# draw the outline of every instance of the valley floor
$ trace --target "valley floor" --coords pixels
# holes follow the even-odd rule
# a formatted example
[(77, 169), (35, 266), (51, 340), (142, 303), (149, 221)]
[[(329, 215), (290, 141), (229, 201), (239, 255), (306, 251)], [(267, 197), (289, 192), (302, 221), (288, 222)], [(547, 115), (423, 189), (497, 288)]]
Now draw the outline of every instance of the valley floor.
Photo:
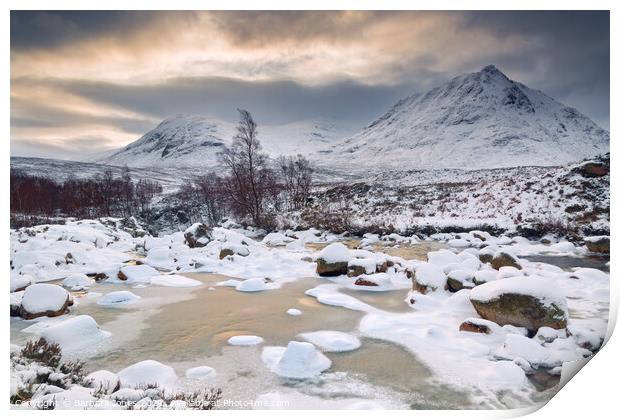
[[(149, 408), (162, 400), (165, 407), (190, 408), (186, 396), (203, 389), (222, 388), (217, 408), (410, 408), (414, 409), (523, 408), (547, 401), (557, 390), (564, 363), (591, 357), (601, 346), (607, 332), (609, 309), (609, 257), (591, 252), (584, 246), (550, 236), (538, 241), (474, 231), (415, 236), (365, 234), (359, 238), (314, 229), (268, 233), (245, 229), (232, 223), (211, 230), (199, 225), (160, 237), (132, 237), (115, 218), (11, 229), (11, 398), (15, 408), (37, 408), (53, 400), (56, 407), (79, 408), (87, 406)], [(547, 325), (535, 325), (519, 310), (509, 323), (494, 317), (478, 307), (513, 293), (530, 298), (545, 315), (553, 313)], [(83, 360), (84, 375), (59, 372), (23, 351), (27, 342), (41, 337), (60, 346), (64, 360)]]

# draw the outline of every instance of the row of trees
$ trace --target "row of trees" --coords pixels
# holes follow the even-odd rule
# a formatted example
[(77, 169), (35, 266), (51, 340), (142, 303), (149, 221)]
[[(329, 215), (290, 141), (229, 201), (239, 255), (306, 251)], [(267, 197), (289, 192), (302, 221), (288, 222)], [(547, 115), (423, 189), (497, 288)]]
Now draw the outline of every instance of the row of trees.
[(50, 216), (58, 215), (76, 217), (131, 216), (148, 209), (153, 198), (162, 191), (161, 185), (154, 181), (143, 179), (133, 182), (129, 171), (126, 167), (119, 176), (115, 176), (114, 172), (107, 170), (102, 173), (86, 179), (69, 179), (59, 182), (46, 178), (28, 175), (20, 171), (11, 170), (10, 181), (10, 208), (12, 212), (26, 214)]
[[(185, 213), (191, 221), (203, 221), (213, 225), (217, 223), (224, 217), (230, 215), (259, 227), (273, 226), (275, 213), (284, 210), (300, 210), (309, 198), (312, 184), (313, 171), (307, 159), (300, 155), (293, 157), (282, 156), (274, 161), (262, 149), (258, 136), (257, 124), (247, 110), (239, 110), (240, 120), (232, 144), (219, 158), (226, 171), (219, 175), (209, 172), (185, 181), (175, 195), (176, 201), (175, 207)], [(88, 217), (145, 215), (154, 196), (162, 192), (161, 184), (143, 179), (136, 182), (132, 180), (129, 169), (125, 168), (118, 177), (110, 169), (89, 179), (72, 179), (62, 182), (58, 182), (44, 178), (29, 176), (17, 171), (11, 171), (11, 210), (18, 213), (51, 216), (57, 215), (79, 217)]]
[(194, 220), (204, 214), (210, 224), (214, 224), (227, 214), (233, 215), (240, 219), (246, 219), (255, 226), (264, 227), (272, 225), (274, 216), (278, 212), (284, 210), (298, 210), (306, 203), (311, 191), (313, 171), (307, 159), (300, 155), (293, 157), (282, 156), (274, 162), (263, 152), (258, 136), (257, 124), (247, 110), (239, 110), (240, 120), (231, 146), (220, 155), (220, 161), (227, 170), (223, 177), (210, 173), (185, 182), (177, 195), (190, 218)]

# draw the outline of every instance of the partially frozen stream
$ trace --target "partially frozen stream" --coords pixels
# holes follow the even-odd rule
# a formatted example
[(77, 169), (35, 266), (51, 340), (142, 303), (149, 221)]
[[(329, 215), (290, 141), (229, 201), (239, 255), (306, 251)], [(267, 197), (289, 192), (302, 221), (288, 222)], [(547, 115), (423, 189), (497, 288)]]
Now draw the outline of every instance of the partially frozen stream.
[[(340, 307), (321, 304), (313, 297), (305, 295), (305, 291), (330, 281), (318, 278), (302, 278), (285, 284), (278, 289), (255, 293), (245, 293), (215, 284), (231, 277), (204, 273), (187, 273), (183, 275), (200, 281), (202, 285), (194, 288), (146, 287), (130, 287), (131, 292), (141, 297), (136, 303), (125, 306), (109, 307), (97, 305), (99, 294), (128, 289), (129, 285), (104, 283), (92, 285), (89, 296), (76, 294), (77, 303), (72, 315), (87, 314), (93, 317), (102, 329), (112, 333), (111, 338), (95, 348), (90, 348), (76, 355), (86, 361), (88, 371), (104, 369), (116, 372), (136, 362), (151, 359), (173, 366), (181, 379), (180, 385), (185, 388), (221, 386), (225, 399), (237, 401), (271, 400), (286, 399), (303, 408), (335, 408), (377, 399), (385, 408), (481, 408), (476, 396), (452, 389), (434, 381), (431, 371), (408, 350), (392, 342), (363, 338), (361, 348), (348, 352), (325, 354), (333, 361), (330, 370), (315, 380), (298, 381), (282, 379), (269, 371), (261, 359), (262, 346), (236, 347), (228, 344), (227, 340), (234, 335), (256, 335), (262, 337), (266, 346), (285, 346), (300, 333), (321, 330), (335, 330), (359, 335), (358, 325), (365, 313)], [(341, 288), (340, 291), (382, 311), (400, 313), (413, 311), (405, 302), (406, 290), (374, 292)], [(446, 246), (437, 242), (424, 242), (417, 245), (375, 247), (379, 251), (409, 259), (426, 260), (426, 253)], [(35, 323), (11, 318), (11, 342), (20, 344), (31, 338), (34, 326), (24, 333), (23, 329)], [(216, 376), (201, 381), (184, 378), (185, 369), (204, 365), (212, 367), (218, 372)], [(578, 265), (583, 258), (572, 257), (566, 264), (553, 263), (564, 268)], [(286, 312), (291, 307), (302, 311), (302, 316), (291, 316)], [(324, 244), (310, 244), (309, 248), (319, 250)]]

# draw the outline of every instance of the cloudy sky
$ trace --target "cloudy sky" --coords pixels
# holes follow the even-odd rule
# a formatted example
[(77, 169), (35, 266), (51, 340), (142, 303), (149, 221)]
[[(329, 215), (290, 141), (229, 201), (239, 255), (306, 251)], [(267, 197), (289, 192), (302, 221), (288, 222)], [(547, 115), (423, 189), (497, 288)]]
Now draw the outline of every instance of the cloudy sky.
[(349, 127), (361, 128), (406, 95), (436, 86), (459, 74), (478, 70), (492, 63), (509, 76), (582, 111), (605, 129), (609, 129), (609, 12), (124, 12), (12, 12), (11, 17), (11, 155), (76, 159), (135, 140), (167, 116), (181, 113), (205, 115), (235, 121), (238, 106), (251, 110), (259, 123), (272, 125), (317, 118), (335, 119)]

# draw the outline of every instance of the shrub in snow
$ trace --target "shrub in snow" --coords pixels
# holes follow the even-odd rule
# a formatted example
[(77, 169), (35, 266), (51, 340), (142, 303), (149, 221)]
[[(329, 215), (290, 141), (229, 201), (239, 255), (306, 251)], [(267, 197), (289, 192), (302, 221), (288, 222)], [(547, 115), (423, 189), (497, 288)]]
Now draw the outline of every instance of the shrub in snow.
[(130, 304), (141, 298), (129, 291), (115, 291), (106, 294), (101, 298), (97, 302), (98, 305), (108, 306)]
[(587, 237), (583, 240), (585, 240), (585, 244), (587, 248), (590, 252), (599, 253), (610, 254), (610, 240), (609, 236), (594, 236), (592, 237)]
[(442, 269), (436, 265), (429, 263), (420, 263), (415, 269), (413, 276), (413, 289), (425, 295), (429, 291), (433, 291), (439, 289), (445, 289), (447, 278)]
[(263, 360), (267, 365), (271, 371), (282, 377), (297, 379), (301, 379), (310, 378), (316, 376), (331, 366), (331, 361), (320, 352), (316, 348), (313, 344), (304, 342), (290, 341), (287, 347), (264, 347), (262, 356)]
[(184, 231), (184, 235), (185, 241), (190, 248), (203, 247), (213, 240), (213, 236), (212, 229), (208, 227), (202, 223), (195, 223)]
[(43, 316), (53, 317), (62, 315), (66, 312), (68, 307), (72, 302), (69, 294), (65, 289), (60, 286), (49, 284), (34, 284), (29, 286), (25, 289), (20, 308), (20, 316), (25, 319), (31, 319)]
[(348, 270), (348, 264), (351, 257), (351, 253), (347, 247), (340, 243), (333, 243), (324, 248), (319, 254), (317, 258), (317, 273), (321, 276), (335, 276), (347, 274)]
[(138, 388), (156, 384), (160, 387), (165, 388), (169, 388), (173, 387), (177, 380), (177, 376), (173, 368), (163, 364), (154, 360), (145, 360), (134, 364), (118, 372), (121, 384), (121, 387)]
[(517, 257), (507, 252), (503, 251), (497, 251), (494, 255), (491, 261), (490, 260), (491, 265), (494, 269), (498, 270), (502, 267), (507, 266), (511, 266), (516, 268), (520, 270), (522, 268), (518, 261)]
[(257, 345), (263, 342), (263, 338), (258, 336), (252, 335), (240, 335), (238, 336), (233, 336), (228, 339), (228, 344), (235, 346), (252, 346)]
[(42, 331), (41, 336), (49, 343), (54, 343), (59, 345), (63, 351), (70, 352), (92, 346), (112, 335), (108, 332), (100, 330), (96, 322), (91, 316), (85, 315), (79, 315), (48, 327)]
[(116, 392), (120, 387), (120, 381), (119, 376), (115, 373), (105, 370), (100, 370), (90, 374), (85, 377), (84, 381), (85, 385), (89, 387), (104, 393), (109, 394)]
[(34, 279), (32, 276), (28, 275), (11, 274), (10, 281), (10, 292), (16, 292), (25, 290), (26, 287), (34, 283)]
[(242, 257), (249, 256), (250, 252), (247, 246), (243, 245), (231, 244), (225, 244), (220, 251), (219, 258), (222, 259), (226, 258), (227, 256), (238, 255)]
[(328, 352), (342, 352), (356, 350), (362, 345), (359, 339), (353, 335), (337, 331), (315, 331), (317, 332), (302, 333), (298, 336), (310, 342), (318, 347), (322, 350)]
[(553, 281), (540, 277), (527, 277), (521, 276), (498, 280), (475, 287), (471, 292), (469, 298), (475, 309), (481, 317), (501, 325), (507, 324), (527, 328), (532, 335), (541, 327), (545, 326), (556, 329), (565, 329), (567, 324), (567, 314), (565, 297), (561, 294)]
[(68, 288), (75, 291), (82, 290), (95, 283), (95, 281), (84, 274), (80, 273), (81, 274), (75, 274), (67, 277), (63, 280), (62, 285), (63, 287)]
[(474, 274), (472, 270), (452, 270), (447, 276), (447, 286), (449, 291), (454, 293), (462, 289), (471, 289), (474, 287), (473, 278)]

